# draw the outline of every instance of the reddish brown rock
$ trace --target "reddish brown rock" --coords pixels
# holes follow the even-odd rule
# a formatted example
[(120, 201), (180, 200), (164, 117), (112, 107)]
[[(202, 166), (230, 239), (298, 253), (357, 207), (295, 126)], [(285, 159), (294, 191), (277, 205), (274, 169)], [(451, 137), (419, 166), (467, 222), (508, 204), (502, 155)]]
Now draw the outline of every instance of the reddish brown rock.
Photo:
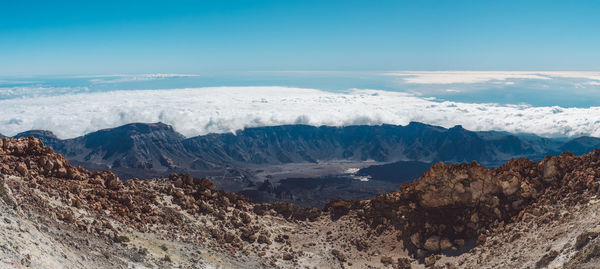
[[(314, 221), (328, 216), (333, 218), (348, 217), (342, 221), (359, 221), (364, 229), (373, 237), (385, 232), (401, 240), (410, 253), (420, 258), (444, 250), (465, 247), (465, 242), (495, 244), (493, 233), (501, 233), (515, 221), (539, 225), (552, 222), (569, 215), (551, 211), (544, 207), (560, 199), (564, 204), (572, 206), (588, 203), (591, 197), (599, 191), (600, 185), (596, 172), (600, 169), (600, 150), (581, 156), (569, 154), (546, 157), (541, 163), (524, 159), (512, 160), (495, 169), (487, 169), (476, 163), (449, 165), (438, 163), (413, 183), (404, 183), (398, 191), (380, 195), (364, 201), (335, 200), (326, 206), (324, 212), (310, 207), (300, 207), (289, 203), (253, 204), (244, 196), (217, 190), (209, 179), (192, 177), (184, 174), (175, 174), (166, 179), (153, 179), (151, 184), (137, 180), (130, 180), (124, 183), (110, 172), (89, 172), (83, 168), (71, 166), (62, 155), (56, 154), (35, 138), (0, 139), (0, 171), (4, 174), (22, 177), (21, 192), (26, 193), (23, 198), (39, 210), (55, 210), (53, 218), (57, 218), (70, 225), (111, 238), (116, 231), (106, 219), (112, 219), (141, 230), (148, 229), (155, 224), (167, 225), (180, 234), (186, 231), (189, 216), (206, 218), (222, 229), (206, 228), (197, 238), (211, 236), (217, 239), (216, 244), (232, 252), (245, 250), (248, 245), (264, 247), (257, 244), (270, 244), (271, 237), (257, 220), (263, 215), (277, 215), (290, 222)], [(84, 225), (72, 215), (35, 200), (35, 196), (38, 191), (65, 204), (89, 211), (103, 219), (100, 223)], [(278, 245), (287, 246), (294, 236), (280, 234), (272, 238)], [(338, 253), (349, 250), (353, 243), (358, 250), (367, 248), (347, 237), (347, 246)], [(579, 238), (579, 244), (584, 246), (592, 237), (587, 233)], [(163, 206), (172, 201), (180, 207)], [(506, 240), (518, 240), (517, 233)]]
[(423, 246), (424, 249), (431, 252), (438, 252), (440, 249), (440, 237), (438, 236), (432, 236), (428, 238), (427, 239)]

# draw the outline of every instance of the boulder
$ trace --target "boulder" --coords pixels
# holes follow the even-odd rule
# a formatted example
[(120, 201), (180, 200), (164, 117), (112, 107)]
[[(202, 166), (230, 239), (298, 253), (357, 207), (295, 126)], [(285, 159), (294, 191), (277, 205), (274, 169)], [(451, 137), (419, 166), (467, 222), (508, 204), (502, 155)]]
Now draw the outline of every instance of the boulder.
[(440, 241), (440, 249), (443, 250), (448, 250), (452, 248), (453, 246), (453, 245), (448, 238), (442, 238)]
[(440, 237), (438, 236), (432, 236), (428, 238), (427, 239), (423, 246), (424, 249), (431, 252), (438, 252), (440, 249)]

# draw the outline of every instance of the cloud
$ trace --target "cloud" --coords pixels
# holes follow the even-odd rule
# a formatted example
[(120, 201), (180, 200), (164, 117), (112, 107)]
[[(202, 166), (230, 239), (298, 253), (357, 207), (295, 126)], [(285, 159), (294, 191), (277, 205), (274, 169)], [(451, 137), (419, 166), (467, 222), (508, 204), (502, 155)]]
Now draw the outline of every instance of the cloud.
[[(405, 83), (416, 84), (466, 84), (483, 83), (493, 81), (504, 81), (511, 79), (546, 80), (557, 78), (574, 78), (600, 81), (600, 72), (570, 71), (396, 71), (383, 73), (388, 76), (400, 77)], [(508, 81), (504, 83), (510, 86), (513, 82)]]
[(17, 87), (0, 87), (0, 100), (6, 99), (21, 98), (37, 97), (42, 96), (51, 96), (61, 94), (73, 93), (77, 93), (89, 91), (89, 87), (57, 87), (35, 86), (31, 86), (23, 87), (19, 86)]
[(587, 85), (596, 86), (600, 86), (600, 81), (590, 81), (586, 83)]
[(568, 78), (575, 78), (582, 79), (595, 80), (599, 82), (600, 82), (600, 72), (578, 71), (547, 71), (542, 73), (544, 74), (551, 77)]
[(194, 77), (199, 75), (181, 74), (173, 74), (156, 73), (152, 74), (128, 75), (117, 75), (95, 76), (91, 76), (86, 78), (93, 78), (89, 80), (91, 83), (100, 84), (118, 83), (140, 81), (147, 81), (154, 80), (171, 78), (190, 77)]
[(70, 138), (101, 129), (134, 122), (163, 122), (174, 126), (176, 130), (189, 137), (202, 134), (230, 132), (247, 127), (266, 126), (301, 123), (305, 124), (339, 126), (361, 124), (375, 125), (384, 123), (406, 125), (412, 120), (447, 127), (462, 125), (469, 130), (497, 130), (532, 133), (545, 136), (570, 136), (585, 135), (600, 136), (600, 107), (583, 108), (535, 107), (524, 105), (502, 105), (487, 103), (468, 103), (441, 101), (430, 98), (424, 98), (406, 93), (372, 90), (354, 90), (344, 93), (335, 93), (312, 89), (277, 87), (208, 87), (206, 88), (120, 91), (71, 94), (4, 100), (0, 100), (2, 111), (0, 115), (0, 133), (8, 135), (31, 129), (43, 129), (52, 131), (62, 138)]

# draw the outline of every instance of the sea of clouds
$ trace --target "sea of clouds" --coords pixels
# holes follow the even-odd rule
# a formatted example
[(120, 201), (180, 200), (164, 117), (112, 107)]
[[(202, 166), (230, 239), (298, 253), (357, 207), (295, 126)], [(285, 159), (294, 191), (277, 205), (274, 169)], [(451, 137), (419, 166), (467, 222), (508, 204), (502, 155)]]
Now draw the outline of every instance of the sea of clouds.
[(50, 130), (61, 138), (71, 138), (101, 129), (114, 127), (133, 122), (163, 122), (171, 125), (179, 132), (188, 137), (210, 133), (232, 132), (247, 127), (268, 126), (286, 124), (299, 124), (341, 126), (362, 124), (375, 125), (383, 123), (405, 125), (412, 121), (448, 127), (459, 125), (471, 130), (497, 130), (518, 133), (531, 133), (544, 136), (576, 136), (583, 135), (600, 136), (600, 107), (578, 108), (564, 108), (556, 106), (536, 107), (525, 105), (502, 105), (490, 103), (466, 103), (445, 101), (399, 92), (355, 89), (340, 93), (311, 89), (283, 87), (207, 87), (203, 88), (115, 91), (68, 94), (0, 100), (0, 133), (13, 136), (19, 132), (34, 129)]
[(385, 76), (400, 77), (405, 83), (420, 84), (427, 84), (431, 85), (438, 84), (466, 84), (483, 83), (492, 81), (501, 82), (512, 84), (514, 79), (529, 80), (551, 80), (557, 78), (583, 79), (583, 84), (594, 85), (600, 84), (600, 72), (586, 71), (393, 71), (384, 73)]

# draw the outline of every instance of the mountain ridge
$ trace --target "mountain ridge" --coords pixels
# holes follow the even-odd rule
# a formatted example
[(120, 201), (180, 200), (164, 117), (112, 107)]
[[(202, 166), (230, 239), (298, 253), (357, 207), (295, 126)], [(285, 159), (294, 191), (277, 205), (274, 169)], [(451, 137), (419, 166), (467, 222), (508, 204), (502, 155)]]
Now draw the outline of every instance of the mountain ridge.
[(600, 138), (577, 138), (565, 142), (561, 140), (534, 136), (520, 136), (502, 132), (487, 131), (483, 132), (473, 132), (458, 126), (447, 128), (412, 122), (405, 126), (384, 124), (373, 126), (361, 125), (341, 127), (298, 125), (288, 125), (247, 128), (234, 133), (214, 134), (186, 138), (164, 123), (133, 123), (114, 128), (100, 130), (80, 137), (62, 140), (47, 131), (35, 130), (19, 133), (15, 137), (35, 136), (71, 161), (90, 168), (109, 168), (118, 170), (122, 168), (170, 171), (178, 169), (187, 170), (213, 170), (231, 166), (242, 167), (252, 164), (260, 165), (345, 160), (360, 161), (373, 160), (382, 162), (409, 161), (436, 162), (469, 162), (475, 160), (489, 166), (495, 166), (511, 158), (522, 157), (540, 159), (549, 154), (555, 155), (564, 151), (574, 151), (581, 154), (591, 151), (600, 144)]

